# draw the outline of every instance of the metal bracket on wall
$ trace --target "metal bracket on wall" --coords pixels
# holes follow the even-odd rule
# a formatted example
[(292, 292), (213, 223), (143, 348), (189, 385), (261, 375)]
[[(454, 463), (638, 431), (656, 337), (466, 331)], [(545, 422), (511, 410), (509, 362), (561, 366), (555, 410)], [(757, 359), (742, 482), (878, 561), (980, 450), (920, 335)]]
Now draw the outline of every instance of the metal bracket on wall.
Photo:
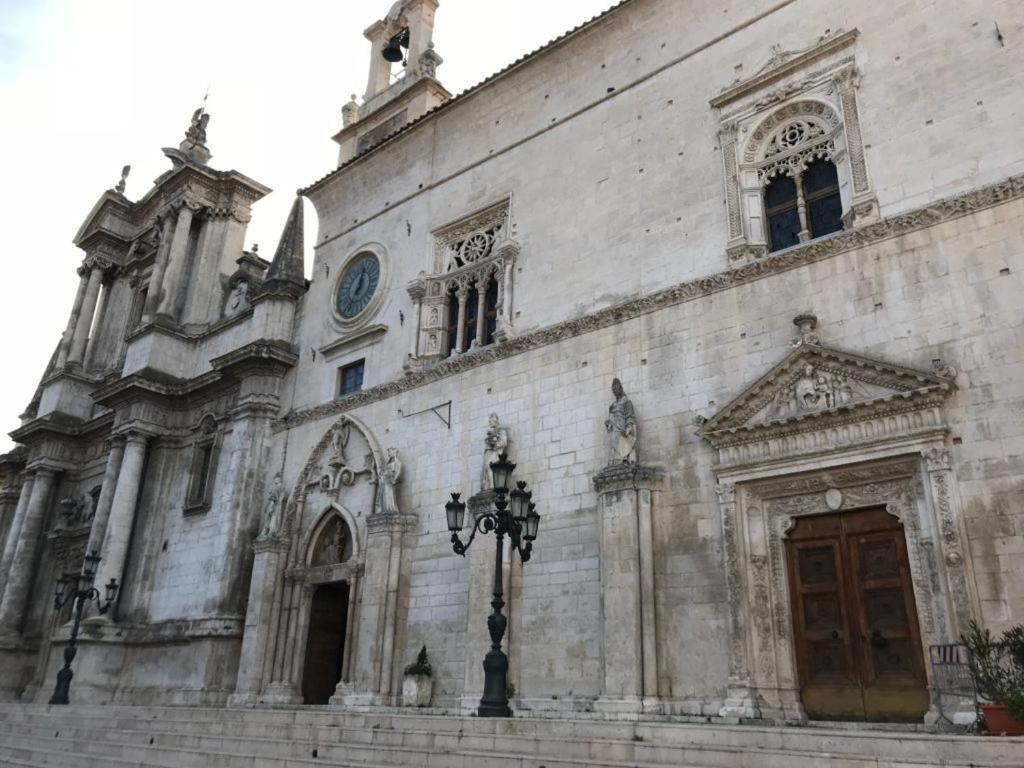
[[(451, 412), (452, 400), (447, 401), (447, 402), (434, 406), (409, 414), (405, 414), (401, 409), (397, 409), (402, 418), (409, 418), (429, 412), (434, 413), (445, 425), (449, 430), (451, 427)], [(446, 409), (446, 412), (442, 413), (442, 409)]]

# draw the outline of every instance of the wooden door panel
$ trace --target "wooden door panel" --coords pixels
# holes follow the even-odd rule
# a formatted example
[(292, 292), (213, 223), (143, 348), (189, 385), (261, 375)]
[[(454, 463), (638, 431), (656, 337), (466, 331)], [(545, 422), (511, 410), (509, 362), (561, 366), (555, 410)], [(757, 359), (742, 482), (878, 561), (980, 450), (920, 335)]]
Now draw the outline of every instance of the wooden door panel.
[(902, 525), (883, 509), (814, 516), (798, 520), (786, 542), (801, 698), (810, 717), (873, 719), (918, 719), (927, 709), (928, 701), (920, 640)]

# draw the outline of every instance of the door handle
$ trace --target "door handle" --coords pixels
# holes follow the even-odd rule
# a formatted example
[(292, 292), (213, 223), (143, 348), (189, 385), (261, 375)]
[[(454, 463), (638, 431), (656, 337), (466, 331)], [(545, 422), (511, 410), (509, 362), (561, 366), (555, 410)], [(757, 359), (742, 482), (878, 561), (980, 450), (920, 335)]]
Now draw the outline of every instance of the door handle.
[(882, 636), (876, 629), (871, 635), (870, 642), (873, 647), (881, 649), (887, 647), (888, 643), (887, 639)]
[(838, 631), (834, 630), (833, 630), (831, 634), (832, 639), (835, 640), (839, 639), (839, 635)]

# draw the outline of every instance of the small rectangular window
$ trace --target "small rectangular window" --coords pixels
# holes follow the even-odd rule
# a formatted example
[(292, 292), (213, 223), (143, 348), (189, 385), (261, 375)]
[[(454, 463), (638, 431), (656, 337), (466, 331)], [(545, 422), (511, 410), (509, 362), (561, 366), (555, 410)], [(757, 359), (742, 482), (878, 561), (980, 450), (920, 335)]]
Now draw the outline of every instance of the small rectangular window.
[(365, 365), (365, 360), (362, 359), (346, 365), (339, 369), (339, 381), (338, 396), (340, 397), (360, 391), (362, 388)]

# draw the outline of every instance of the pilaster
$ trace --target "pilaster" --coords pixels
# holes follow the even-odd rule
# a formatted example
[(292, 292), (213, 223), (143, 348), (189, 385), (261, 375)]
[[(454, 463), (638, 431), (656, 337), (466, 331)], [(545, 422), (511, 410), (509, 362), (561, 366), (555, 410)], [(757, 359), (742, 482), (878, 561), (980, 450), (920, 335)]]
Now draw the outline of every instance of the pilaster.
[(652, 514), (664, 485), (665, 474), (661, 468), (625, 463), (608, 465), (593, 477), (601, 512), (601, 550), (602, 622), (604, 657), (604, 676), (601, 696), (595, 703), (595, 710), (612, 713), (660, 712), (657, 685), (657, 624), (654, 599), (654, 588)]

